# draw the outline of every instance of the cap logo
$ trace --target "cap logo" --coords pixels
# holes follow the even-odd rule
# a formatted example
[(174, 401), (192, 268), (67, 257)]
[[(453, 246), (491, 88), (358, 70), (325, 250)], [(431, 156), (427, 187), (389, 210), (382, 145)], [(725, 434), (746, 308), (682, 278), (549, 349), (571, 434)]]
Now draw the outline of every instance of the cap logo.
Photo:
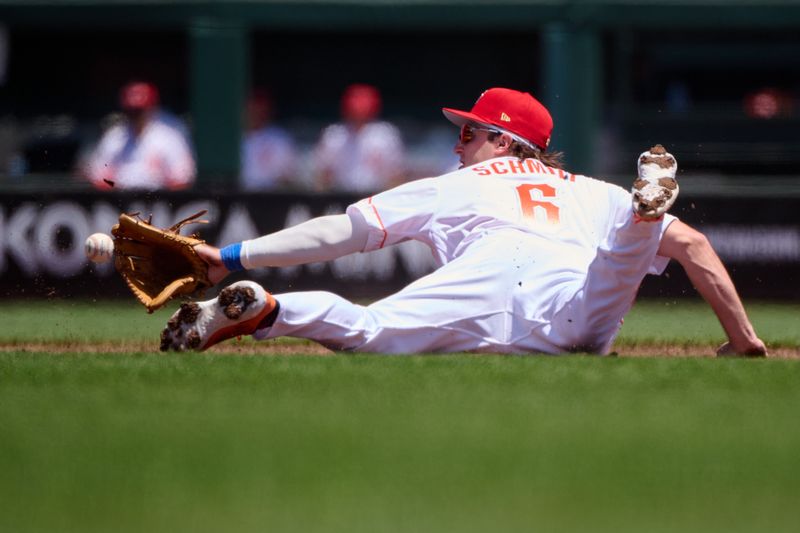
[(500, 120), (504, 122), (511, 122), (511, 118), (504, 112), (502, 114), (501, 112)]

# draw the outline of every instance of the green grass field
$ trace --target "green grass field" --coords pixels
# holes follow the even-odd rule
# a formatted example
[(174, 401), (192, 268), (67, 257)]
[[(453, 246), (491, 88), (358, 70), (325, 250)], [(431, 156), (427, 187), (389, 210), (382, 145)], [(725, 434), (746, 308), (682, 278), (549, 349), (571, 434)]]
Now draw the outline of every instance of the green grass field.
[[(718, 359), (707, 357), (511, 357), (468, 355), (398, 357), (338, 355), (310, 356), (213, 354), (89, 353), (92, 344), (117, 346), (156, 339), (167, 312), (149, 316), (131, 304), (4, 303), (0, 318), (0, 531), (318, 531), (322, 532), (477, 531), (795, 531), (800, 520), (800, 359)], [(706, 345), (723, 341), (713, 315), (703, 304), (644, 302), (629, 315), (619, 342), (623, 348), (649, 344)], [(800, 307), (789, 305), (748, 305), (758, 331), (770, 346), (800, 347)], [(287, 344), (282, 351), (308, 352), (305, 344)], [(278, 345), (265, 343), (265, 354)]]
[[(78, 344), (88, 342), (151, 342), (156, 346), (159, 333), (170, 313), (172, 308), (149, 315), (129, 301), (92, 303), (88, 302), (38, 301), (34, 302), (5, 302), (0, 309), (0, 345), (19, 343), (67, 343)], [(680, 345), (693, 344), (721, 343), (724, 339), (723, 331), (709, 307), (701, 301), (652, 300), (639, 302), (627, 317), (618, 342), (620, 346), (667, 343)], [(759, 334), (770, 346), (800, 347), (800, 304), (776, 303), (755, 303), (747, 306), (749, 314)]]

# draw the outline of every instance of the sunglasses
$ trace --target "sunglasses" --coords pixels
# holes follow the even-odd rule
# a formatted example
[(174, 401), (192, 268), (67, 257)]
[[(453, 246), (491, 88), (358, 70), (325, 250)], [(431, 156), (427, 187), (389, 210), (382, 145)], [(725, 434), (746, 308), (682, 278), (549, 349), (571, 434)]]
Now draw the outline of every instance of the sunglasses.
[(460, 144), (466, 144), (473, 140), (475, 136), (474, 131), (484, 131), (497, 134), (501, 133), (499, 130), (475, 126), (472, 126), (468, 124), (464, 124), (461, 128), (459, 138)]

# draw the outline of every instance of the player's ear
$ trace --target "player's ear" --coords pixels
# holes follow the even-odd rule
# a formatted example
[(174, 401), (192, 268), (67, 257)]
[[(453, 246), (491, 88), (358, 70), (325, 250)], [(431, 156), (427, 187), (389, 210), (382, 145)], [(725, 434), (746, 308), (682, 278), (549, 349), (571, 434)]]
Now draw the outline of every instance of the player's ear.
[(498, 136), (496, 147), (498, 152), (503, 153), (510, 152), (511, 146), (513, 140), (510, 135), (504, 133)]

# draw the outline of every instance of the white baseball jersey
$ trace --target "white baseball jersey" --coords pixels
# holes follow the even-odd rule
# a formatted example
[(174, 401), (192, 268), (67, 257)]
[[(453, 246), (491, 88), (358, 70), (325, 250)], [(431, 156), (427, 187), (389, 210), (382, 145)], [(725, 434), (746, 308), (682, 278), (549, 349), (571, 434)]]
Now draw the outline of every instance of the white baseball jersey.
[(408, 183), (350, 205), (348, 215), (365, 219), (370, 229), (365, 252), (412, 239), (427, 243), (441, 267), (395, 294), (368, 307), (356, 306), (327, 293), (277, 295), (284, 310), (273, 328), (261, 336), (293, 335), (312, 338), (335, 348), (388, 353), (481, 350), (505, 353), (585, 351), (607, 353), (620, 327), (621, 319), (631, 306), (642, 278), (648, 273), (661, 273), (669, 260), (655, 255), (664, 231), (675, 218), (668, 215), (656, 222), (637, 221), (632, 212), (630, 194), (615, 185), (550, 168), (535, 160), (500, 157), (441, 176)]
[(337, 124), (327, 127), (323, 132), (315, 151), (315, 165), (318, 172), (330, 171), (331, 177), (331, 188), (335, 190), (362, 193), (368, 193), (381, 190), (391, 185), (393, 180), (403, 173), (404, 146), (398, 129), (388, 122), (371, 122), (356, 130), (344, 124)]
[(268, 190), (273, 189), (281, 185), (281, 180), (291, 177), (295, 170), (296, 151), (291, 138), (287, 132), (275, 126), (270, 126), (246, 134), (242, 145), (241, 164), (241, 182), (244, 190)]
[(89, 179), (99, 187), (103, 187), (103, 180), (111, 180), (117, 189), (140, 189), (149, 190), (186, 188), (194, 182), (196, 170), (194, 158), (187, 139), (176, 120), (163, 114), (158, 114), (148, 122), (140, 135), (136, 137), (128, 124), (119, 124), (112, 127), (104, 134), (87, 164)]

